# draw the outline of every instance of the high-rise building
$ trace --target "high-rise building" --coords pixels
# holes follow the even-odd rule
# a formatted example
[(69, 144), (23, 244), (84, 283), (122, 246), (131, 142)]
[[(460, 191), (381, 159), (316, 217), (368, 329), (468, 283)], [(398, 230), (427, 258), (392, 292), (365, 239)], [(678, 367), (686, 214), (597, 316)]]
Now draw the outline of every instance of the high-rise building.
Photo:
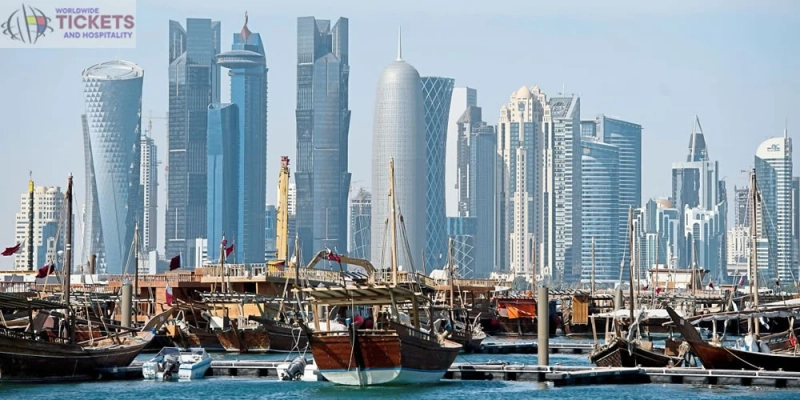
[(426, 147), (426, 237), (424, 255), (424, 263), (432, 269), (440, 268), (446, 263), (447, 251), (446, 212), (445, 189), (445, 159), (447, 127), (447, 119), (449, 115), (451, 98), (454, 82), (453, 78), (431, 77), (421, 77), (424, 106), (424, 111)]
[(476, 221), (475, 242), (480, 243), (480, 248), (475, 250), (472, 271), (473, 277), (488, 278), (495, 266), (495, 254), (498, 237), (496, 222), (495, 194), (497, 170), (500, 163), (497, 153), (497, 137), (495, 128), (482, 121), (480, 107), (469, 106), (463, 113), (457, 124), (458, 144), (457, 148), (459, 201), (459, 217), (474, 217)]
[[(64, 212), (64, 194), (59, 187), (46, 187), (42, 186), (33, 188), (33, 271), (53, 261), (59, 267), (63, 264), (63, 260), (57, 258), (58, 252), (64, 249), (66, 234), (65, 225), (66, 221)], [(29, 215), (30, 195), (26, 190), (20, 197), (20, 210), (16, 215), (15, 242), (22, 244), (22, 250), (15, 255), (14, 265), (16, 271), (26, 271), (28, 267), (28, 253), (27, 248), (29, 233)]]
[(477, 107), (477, 89), (466, 87), (457, 87), (452, 90), (450, 108), (448, 118), (445, 164), (445, 186), (446, 208), (446, 215), (450, 216), (459, 215), (458, 206), (461, 191), (460, 172), (459, 171), (462, 165), (467, 160), (459, 158), (459, 131), (458, 122), (464, 114), (468, 107)]
[[(641, 278), (646, 280), (647, 270), (653, 269), (657, 265), (661, 268), (674, 267), (675, 254), (679, 238), (685, 235), (679, 228), (679, 222), (683, 214), (673, 207), (672, 202), (667, 199), (651, 199), (643, 207), (633, 210), (634, 222), (633, 252), (635, 266), (634, 277), (641, 272)], [(619, 275), (614, 278), (624, 282), (630, 275), (630, 244), (626, 244), (625, 248), (620, 250), (624, 261), (619, 269)], [(663, 278), (658, 280), (664, 282)]]
[(122, 273), (131, 258), (136, 224), (142, 220), (142, 194), (140, 189), (141, 133), (141, 110), (143, 75), (143, 69), (132, 62), (116, 60), (95, 65), (83, 71), (85, 109), (92, 151), (92, 161), (98, 195), (97, 199), (101, 221), (107, 273)]
[(83, 131), (84, 150), (86, 171), (85, 196), (85, 201), (83, 209), (82, 224), (82, 243), (83, 247), (81, 259), (81, 264), (86, 264), (92, 255), (96, 255), (96, 267), (97, 271), (105, 271), (105, 259), (103, 241), (102, 226), (98, 201), (97, 184), (95, 174), (89, 126), (86, 113), (81, 116)]
[(583, 135), (581, 139), (582, 148), (581, 185), (582, 213), (581, 282), (591, 281), (592, 267), (594, 263), (594, 282), (615, 282), (618, 278), (620, 245), (619, 236), (625, 232), (619, 232), (620, 225), (619, 220), (619, 147), (601, 142), (597, 137)]
[(350, 207), (350, 241), (349, 254), (353, 257), (370, 260), (371, 256), (371, 193), (361, 187), (356, 194), (351, 200)]
[(541, 262), (542, 270), (558, 284), (568, 284), (578, 280), (581, 273), (581, 153), (580, 98), (574, 95), (570, 97), (550, 97), (547, 107), (549, 113), (545, 112), (543, 128), (544, 135), (543, 190), (544, 199), (542, 203), (543, 214), (542, 223), (543, 228)]
[(697, 116), (689, 142), (689, 151), (685, 162), (676, 162), (672, 164), (672, 200), (675, 206), (683, 215), (680, 221), (680, 231), (684, 233), (679, 239), (679, 244), (676, 249), (676, 265), (680, 268), (689, 268), (697, 261), (697, 267), (709, 270), (712, 279), (722, 281), (726, 273), (727, 229), (726, 225), (727, 213), (727, 199), (724, 182), (719, 179), (719, 162), (710, 160), (703, 131)]
[(347, 18), (340, 18), (332, 28), (329, 20), (318, 20), (313, 17), (300, 17), (297, 22), (297, 89), (296, 122), (297, 168), (294, 175), (297, 188), (297, 230), (304, 255), (310, 255), (326, 247), (341, 252), (347, 251), (348, 201), (351, 175), (348, 171), (348, 149), (350, 114), (348, 107), (349, 85), (349, 23)]
[(384, 69), (378, 81), (374, 116), (372, 170), (372, 191), (376, 194), (372, 199), (371, 255), (376, 268), (390, 268), (390, 260), (388, 248), (384, 252), (384, 243), (390, 243), (384, 238), (385, 222), (393, 212), (388, 195), (390, 183), (390, 159), (394, 164), (394, 201), (397, 206), (396, 212), (403, 214), (402, 222), (398, 217), (398, 241), (403, 244), (407, 238), (408, 251), (398, 250), (398, 265), (406, 270), (422, 269), (422, 256), (425, 244), (426, 186), (426, 164), (424, 106), (420, 77), (417, 70), (402, 59), (401, 44), (398, 42), (398, 58)]
[[(238, 157), (239, 167), (238, 185), (239, 197), (237, 230), (233, 238), (236, 242), (235, 250), (237, 262), (246, 263), (263, 263), (265, 239), (266, 174), (267, 132), (267, 65), (264, 47), (259, 33), (251, 33), (247, 25), (248, 20), (246, 12), (244, 25), (239, 33), (234, 33), (231, 50), (217, 56), (218, 65), (228, 69), (230, 80), (231, 100), (238, 108), (239, 153)], [(209, 237), (210, 242), (216, 242), (213, 237)]]
[(751, 216), (750, 205), (749, 187), (738, 187), (734, 186), (734, 210), (735, 214), (734, 219), (735, 226), (748, 227)]
[(273, 205), (267, 205), (265, 212), (265, 260), (274, 258), (277, 251), (277, 208)]
[[(758, 229), (760, 237), (768, 239), (768, 269), (771, 277), (775, 277), (784, 282), (790, 282), (794, 281), (792, 233), (793, 208), (792, 195), (793, 180), (792, 173), (792, 142), (786, 130), (783, 137), (777, 137), (766, 140), (759, 145), (755, 157), (755, 168), (758, 187), (762, 196), (762, 208), (758, 218)], [(760, 253), (759, 262), (764, 258)]]
[[(460, 216), (446, 218), (447, 224), (447, 232), (448, 236), (452, 242), (452, 253), (456, 276), (463, 278), (474, 278), (476, 273), (475, 269), (476, 253), (482, 250), (482, 243), (479, 247), (477, 239), (478, 222), (476, 217), (469, 217)], [(443, 269), (447, 264), (440, 267), (434, 269)]]
[[(208, 231), (206, 237), (211, 239), (211, 244), (217, 244), (223, 236), (232, 243), (237, 240), (241, 240), (241, 230), (239, 225), (240, 188), (240, 145), (239, 109), (236, 104), (226, 104), (212, 103), (208, 109), (207, 168), (207, 227)], [(207, 250), (207, 257), (210, 262), (217, 262), (220, 258), (220, 250), (218, 246), (212, 245)]]
[(501, 107), (497, 131), (497, 148), (498, 158), (503, 161), (497, 170), (496, 181), (497, 240), (495, 254), (495, 266), (518, 276), (530, 277), (534, 272), (534, 245), (537, 249), (541, 246), (540, 225), (540, 212), (542, 203), (541, 186), (542, 147), (541, 138), (543, 117), (545, 113), (546, 96), (536, 85), (530, 89), (524, 86), (511, 95), (509, 103)]
[(792, 265), (800, 265), (800, 177), (793, 177), (792, 182), (792, 226), (793, 260)]
[[(625, 249), (629, 248), (628, 225), (628, 219), (629, 209), (635, 209), (643, 206), (641, 192), (642, 154), (642, 129), (640, 125), (604, 115), (600, 115), (596, 119), (595, 135), (605, 143), (617, 146), (619, 150), (619, 207), (620, 239), (619, 249)], [(620, 253), (618, 263), (622, 262), (623, 253)]]
[(186, 241), (204, 237), (207, 233), (207, 180), (206, 171), (208, 105), (220, 102), (220, 68), (216, 62), (216, 55), (220, 53), (220, 36), (221, 28), (218, 20), (187, 18), (185, 30), (178, 21), (169, 20), (169, 100), (168, 133), (167, 200), (165, 216), (165, 251), (168, 258), (182, 253), (188, 256), (195, 253), (193, 244)]
[(157, 242), (157, 227), (158, 183), (157, 179), (158, 173), (157, 147), (153, 138), (142, 134), (140, 146), (141, 150), (140, 181), (141, 186), (143, 218), (140, 227), (141, 253), (145, 254), (156, 250)]

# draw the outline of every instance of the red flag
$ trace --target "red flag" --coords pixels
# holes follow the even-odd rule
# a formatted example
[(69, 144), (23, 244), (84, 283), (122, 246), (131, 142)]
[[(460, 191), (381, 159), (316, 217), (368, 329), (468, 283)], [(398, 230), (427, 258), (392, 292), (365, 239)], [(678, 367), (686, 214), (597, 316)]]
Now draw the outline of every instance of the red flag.
[(328, 260), (340, 262), (341, 264), (341, 259), (339, 255), (338, 255), (333, 252), (329, 252), (328, 255)]
[(648, 290), (649, 286), (650, 285), (646, 284), (642, 287), (642, 290)]
[(22, 243), (18, 243), (14, 246), (5, 248), (3, 252), (1, 254), (4, 256), (9, 256), (19, 252)]
[(743, 286), (745, 281), (745, 277), (746, 276), (742, 275), (739, 281), (737, 286)]
[(656, 290), (656, 294), (661, 294), (659, 293), (663, 290), (659, 287), (657, 287)]
[(181, 259), (180, 254), (170, 259), (169, 270), (171, 271), (177, 269), (181, 267)]
[(38, 270), (36, 277), (38, 279), (44, 278), (54, 272), (54, 265), (52, 264), (48, 264), (50, 265), (46, 265), (39, 269)]
[(170, 286), (168, 282), (165, 289), (165, 297), (167, 305), (171, 306), (173, 301), (173, 295), (171, 286)]
[(227, 244), (227, 241), (224, 235), (223, 236), (223, 237), (221, 241), (221, 244), (224, 248)]
[(234, 247), (235, 243), (232, 243), (229, 247), (225, 248), (225, 256), (226, 258), (234, 251)]
[(714, 289), (714, 285), (712, 280), (710, 280), (708, 285), (710, 289)]

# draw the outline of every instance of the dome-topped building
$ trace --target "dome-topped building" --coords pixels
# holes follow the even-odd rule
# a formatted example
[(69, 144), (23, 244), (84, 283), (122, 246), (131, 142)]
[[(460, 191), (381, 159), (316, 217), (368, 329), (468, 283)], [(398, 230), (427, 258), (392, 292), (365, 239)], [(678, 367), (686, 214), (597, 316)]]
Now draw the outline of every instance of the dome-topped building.
[[(391, 234), (386, 224), (391, 214), (389, 200), (389, 160), (394, 159), (395, 181), (398, 209), (404, 218), (398, 218), (398, 263), (404, 270), (421, 269), (422, 252), (425, 244), (426, 180), (425, 170), (426, 162), (424, 107), (420, 76), (417, 70), (402, 59), (402, 46), (398, 36), (398, 58), (384, 69), (379, 78), (376, 95), (373, 134), (372, 182), (373, 196), (372, 203), (371, 252), (373, 264), (378, 268), (391, 268), (390, 242)], [(403, 229), (408, 242), (409, 251), (405, 251)]]

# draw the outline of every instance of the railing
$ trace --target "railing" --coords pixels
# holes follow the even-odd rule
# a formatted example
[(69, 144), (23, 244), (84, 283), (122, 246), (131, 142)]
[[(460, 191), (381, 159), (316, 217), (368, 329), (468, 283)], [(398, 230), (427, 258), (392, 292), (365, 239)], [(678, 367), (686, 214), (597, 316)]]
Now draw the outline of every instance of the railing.
[[(200, 282), (200, 276), (194, 272), (182, 272), (178, 273), (169, 273), (150, 275), (138, 275), (139, 282)], [(108, 275), (108, 282), (121, 282), (126, 279), (132, 282), (135, 276), (131, 274), (114, 274), (112, 275)]]
[(64, 338), (53, 336), (48, 335), (48, 333), (43, 331), (35, 335), (28, 332), (9, 329), (4, 327), (0, 327), (0, 336), (25, 340), (29, 340), (33, 341), (35, 340), (59, 343), (69, 343)]

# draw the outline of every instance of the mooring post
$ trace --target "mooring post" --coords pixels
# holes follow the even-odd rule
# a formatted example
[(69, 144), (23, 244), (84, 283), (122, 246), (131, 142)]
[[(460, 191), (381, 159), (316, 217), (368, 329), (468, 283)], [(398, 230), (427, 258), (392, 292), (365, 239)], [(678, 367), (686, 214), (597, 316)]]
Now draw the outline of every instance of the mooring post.
[(124, 327), (131, 327), (132, 294), (132, 287), (131, 282), (125, 280), (121, 287), (121, 299), (120, 303), (121, 313), (121, 325)]
[(538, 339), (538, 366), (549, 366), (549, 325), (550, 321), (549, 308), (549, 289), (545, 286), (541, 286), (538, 291), (537, 295), (537, 317)]
[(615, 312), (623, 308), (624, 306), (624, 301), (623, 292), (621, 287), (617, 287), (615, 290), (614, 305)]

